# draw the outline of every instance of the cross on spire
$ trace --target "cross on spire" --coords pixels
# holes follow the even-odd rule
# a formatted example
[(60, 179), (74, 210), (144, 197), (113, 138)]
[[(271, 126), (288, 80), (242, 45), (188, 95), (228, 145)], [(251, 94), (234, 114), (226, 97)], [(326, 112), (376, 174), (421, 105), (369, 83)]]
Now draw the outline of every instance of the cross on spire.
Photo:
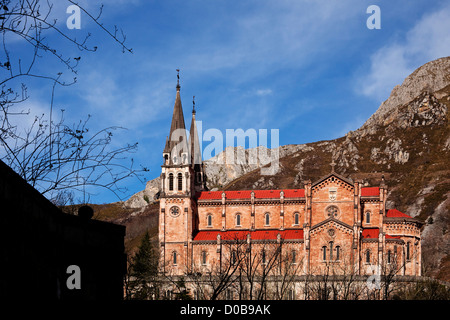
[(192, 100), (193, 104), (193, 109), (192, 113), (195, 114), (196, 113), (195, 108), (195, 96), (193, 96), (193, 102)]
[(176, 87), (178, 91), (180, 89), (180, 85), (179, 82), (180, 76), (179, 75), (180, 69), (176, 69), (177, 73), (177, 87)]

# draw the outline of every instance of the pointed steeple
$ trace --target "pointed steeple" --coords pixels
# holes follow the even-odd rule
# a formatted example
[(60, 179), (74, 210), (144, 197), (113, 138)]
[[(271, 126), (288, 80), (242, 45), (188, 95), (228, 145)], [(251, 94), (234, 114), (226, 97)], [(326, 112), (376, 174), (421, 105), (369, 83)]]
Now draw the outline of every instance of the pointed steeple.
[(194, 169), (195, 165), (199, 165), (202, 163), (202, 159), (199, 140), (198, 132), (195, 117), (196, 113), (195, 108), (195, 95), (193, 98), (193, 102), (192, 119), (190, 129), (189, 145), (190, 151), (190, 157), (191, 165)]
[[(183, 111), (181, 101), (180, 94), (179, 73), (179, 69), (177, 69), (177, 76), (176, 97), (174, 105), (172, 120), (168, 141), (166, 141), (166, 147), (163, 151), (167, 153), (171, 153), (170, 159), (171, 163), (176, 164), (181, 164), (183, 153), (187, 155), (188, 153), (188, 148), (185, 124)], [(177, 156), (176, 163), (173, 163), (174, 156)]]
[(180, 94), (180, 90), (178, 86), (176, 96), (173, 113), (172, 120), (169, 137), (169, 141), (170, 143), (174, 142), (170, 139), (175, 130), (180, 129), (185, 129), (185, 124), (183, 111), (181, 101)]
[(170, 153), (170, 149), (169, 144), (168, 136), (166, 136), (166, 140), (165, 147), (163, 152), (166, 153)]

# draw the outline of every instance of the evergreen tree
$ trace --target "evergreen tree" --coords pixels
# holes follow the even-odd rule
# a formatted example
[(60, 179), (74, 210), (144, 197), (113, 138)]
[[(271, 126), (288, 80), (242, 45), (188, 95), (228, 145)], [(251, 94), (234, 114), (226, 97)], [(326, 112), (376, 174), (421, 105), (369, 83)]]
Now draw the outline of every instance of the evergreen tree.
[(132, 298), (141, 300), (154, 299), (158, 299), (158, 288), (159, 288), (157, 276), (158, 276), (158, 256), (155, 249), (150, 240), (150, 237), (147, 230), (142, 240), (138, 251), (132, 260), (132, 264), (130, 270), (131, 276), (130, 287), (132, 294)]

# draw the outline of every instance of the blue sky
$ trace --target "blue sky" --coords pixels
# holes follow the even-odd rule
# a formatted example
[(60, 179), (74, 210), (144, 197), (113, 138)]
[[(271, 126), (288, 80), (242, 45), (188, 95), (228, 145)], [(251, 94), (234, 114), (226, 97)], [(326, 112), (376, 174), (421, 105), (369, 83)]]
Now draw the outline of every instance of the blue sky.
[[(74, 56), (82, 56), (75, 86), (57, 88), (55, 98), (56, 109), (65, 108), (68, 122), (74, 122), (92, 114), (91, 130), (116, 125), (129, 129), (115, 137), (117, 145), (139, 142), (139, 152), (133, 155), (136, 162), (151, 169), (145, 178), (152, 179), (159, 176), (164, 144), (169, 131), (175, 96), (176, 68), (180, 69), (181, 96), (187, 125), (191, 120), (192, 96), (196, 97), (197, 120), (202, 120), (203, 129), (216, 128), (225, 134), (225, 129), (279, 129), (279, 145), (306, 143), (337, 138), (362, 125), (389, 95), (391, 90), (420, 65), (437, 58), (450, 55), (450, 1), (411, 1), (326, 0), (292, 1), (232, 1), (228, 0), (178, 1), (110, 0), (105, 3), (101, 20), (108, 29), (117, 24), (127, 36), (126, 44), (133, 49), (133, 54), (123, 52), (82, 13), (80, 30), (70, 30), (71, 34), (80, 38), (88, 32), (93, 33), (91, 43), (99, 47), (96, 53), (78, 52), (59, 39), (61, 48)], [(28, 106), (35, 113), (47, 112), (50, 100), (51, 85), (44, 82), (31, 82)], [(378, 5), (381, 10), (381, 30), (367, 29), (366, 22), (370, 15), (366, 11), (369, 5)], [(69, 15), (65, 12), (68, 4), (59, 0), (52, 13), (63, 26)], [(145, 184), (134, 178), (123, 183), (129, 190), (123, 199), (144, 188)], [(90, 200), (97, 203), (118, 201), (113, 194), (98, 189), (98, 195)], [(92, 0), (79, 3), (95, 13), (101, 2)], [(48, 73), (56, 64), (44, 58), (38, 67)], [(14, 50), (26, 50), (18, 41)], [(58, 39), (57, 35), (50, 33), (48, 37)]]

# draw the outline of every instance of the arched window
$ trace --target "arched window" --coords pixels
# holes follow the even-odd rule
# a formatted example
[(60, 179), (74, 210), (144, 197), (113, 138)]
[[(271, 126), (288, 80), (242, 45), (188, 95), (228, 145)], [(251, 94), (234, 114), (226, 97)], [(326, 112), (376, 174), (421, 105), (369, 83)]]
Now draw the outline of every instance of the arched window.
[(173, 191), (174, 185), (174, 178), (173, 173), (170, 173), (169, 176), (169, 190), (172, 191)]
[(182, 173), (178, 173), (178, 191), (181, 191), (183, 188), (183, 177)]
[(204, 264), (205, 266), (206, 262), (207, 255), (206, 251), (202, 251), (201, 256), (203, 266)]
[(388, 250), (387, 255), (387, 263), (390, 264), (391, 262), (391, 250)]
[(231, 263), (234, 265), (237, 261), (236, 251), (234, 249), (231, 253)]
[(324, 246), (322, 248), (322, 260), (325, 261), (326, 261), (327, 257), (327, 252), (326, 254), (327, 250), (327, 248), (328, 247)]
[(288, 291), (288, 294), (287, 299), (290, 300), (294, 300), (295, 294), (294, 295), (294, 291), (291, 287)]
[(212, 226), (212, 215), (208, 214), (210, 215), (207, 215), (207, 226), (210, 227)]
[(370, 218), (371, 218), (370, 211), (366, 211), (366, 215), (365, 219), (367, 224), (370, 224), (371, 223)]
[(406, 260), (410, 260), (410, 242), (407, 242), (406, 247)]
[(236, 226), (241, 226), (241, 216), (242, 215), (238, 214), (236, 216)]
[(292, 250), (292, 264), (296, 264), (297, 258), (297, 254), (295, 250)]
[(269, 213), (265, 213), (265, 225), (268, 226), (270, 225), (270, 215)]
[(367, 250), (366, 253), (366, 263), (370, 263), (370, 250)]
[(173, 253), (173, 264), (176, 265), (177, 263), (177, 254), (175, 250)]
[(299, 213), (295, 213), (294, 216), (294, 225), (299, 225)]
[(262, 264), (266, 264), (266, 252), (263, 248), (262, 253)]
[(340, 251), (340, 246), (336, 246), (336, 261), (339, 261), (340, 260), (340, 256), (341, 252), (340, 253), (341, 249)]

